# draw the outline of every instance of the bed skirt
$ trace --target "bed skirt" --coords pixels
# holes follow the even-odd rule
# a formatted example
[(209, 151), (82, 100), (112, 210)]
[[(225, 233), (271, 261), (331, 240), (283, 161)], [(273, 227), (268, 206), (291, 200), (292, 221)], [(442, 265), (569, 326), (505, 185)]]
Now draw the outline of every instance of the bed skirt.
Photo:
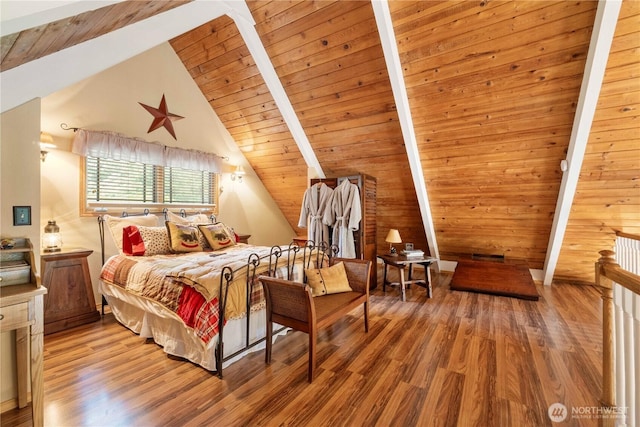
[[(196, 335), (194, 331), (186, 326), (180, 317), (165, 308), (160, 304), (149, 299), (130, 294), (121, 288), (99, 280), (99, 287), (117, 321), (143, 338), (151, 338), (164, 349), (165, 353), (186, 359), (210, 371), (217, 371), (215, 353), (218, 341), (217, 335), (206, 344)], [(245, 346), (246, 336), (246, 318), (227, 321), (224, 327), (224, 358), (236, 352)], [(265, 308), (251, 313), (250, 326), (249, 330), (250, 342), (254, 342), (266, 336), (266, 321)], [(266, 344), (263, 341), (256, 345), (223, 362), (223, 369), (250, 353), (264, 349)], [(279, 336), (288, 333), (286, 329), (273, 336), (274, 341)], [(274, 329), (279, 329), (278, 324)]]

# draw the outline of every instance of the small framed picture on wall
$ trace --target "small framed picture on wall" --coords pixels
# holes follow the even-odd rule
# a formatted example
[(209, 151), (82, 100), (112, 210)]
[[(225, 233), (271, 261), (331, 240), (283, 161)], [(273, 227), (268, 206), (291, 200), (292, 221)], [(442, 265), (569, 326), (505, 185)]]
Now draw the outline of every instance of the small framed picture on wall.
[(24, 226), (31, 225), (31, 206), (13, 206), (13, 226)]

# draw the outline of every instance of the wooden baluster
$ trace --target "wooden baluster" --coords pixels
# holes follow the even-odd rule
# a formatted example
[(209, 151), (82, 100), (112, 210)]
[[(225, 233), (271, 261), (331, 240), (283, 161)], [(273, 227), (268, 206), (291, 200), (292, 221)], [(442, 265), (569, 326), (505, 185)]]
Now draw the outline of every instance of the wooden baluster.
[(596, 285), (602, 289), (603, 311), (603, 386), (601, 402), (603, 405), (611, 407), (615, 406), (615, 372), (613, 354), (614, 350), (613, 345), (614, 324), (613, 311), (613, 281), (600, 272), (604, 264), (615, 264), (614, 252), (610, 250), (604, 250), (599, 252), (601, 257), (596, 264), (595, 273)]

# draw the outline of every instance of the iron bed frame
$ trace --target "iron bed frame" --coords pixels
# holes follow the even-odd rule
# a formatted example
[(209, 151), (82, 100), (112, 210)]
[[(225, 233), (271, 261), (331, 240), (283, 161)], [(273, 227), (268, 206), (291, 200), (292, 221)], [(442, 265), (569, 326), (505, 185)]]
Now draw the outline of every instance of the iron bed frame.
[[(312, 240), (308, 240), (301, 246), (295, 242), (290, 243), (288, 247), (272, 246), (268, 255), (260, 256), (256, 253), (251, 253), (243, 266), (234, 269), (229, 266), (222, 267), (221, 273), (218, 300), (219, 307), (218, 332), (218, 338), (215, 351), (216, 371), (212, 371), (221, 379), (223, 376), (223, 363), (256, 346), (265, 341), (266, 337), (259, 338), (251, 342), (250, 334), (251, 306), (251, 294), (259, 275), (270, 275), (275, 274), (282, 262), (286, 259), (286, 279), (291, 280), (298, 262), (302, 263), (303, 269), (308, 268), (315, 259), (315, 266), (321, 267), (338, 253), (338, 247), (324, 242), (317, 245)], [(242, 329), (246, 337), (242, 348), (229, 355), (224, 356), (224, 332), (227, 297), (230, 288), (233, 284), (234, 277), (238, 274), (245, 269), (246, 276), (245, 289), (246, 294), (245, 321)], [(98, 221), (101, 244), (101, 253), (102, 265), (105, 265), (105, 246), (104, 217), (100, 214)], [(104, 307), (109, 304), (104, 295), (101, 295), (102, 301), (102, 314), (104, 317)], [(258, 273), (258, 267), (264, 263), (268, 265), (267, 271)], [(212, 215), (208, 218), (215, 224), (216, 217)], [(279, 333), (288, 328), (282, 327), (273, 333)], [(185, 217), (187, 212), (180, 210), (180, 216)], [(142, 213), (136, 215), (148, 215), (150, 211), (146, 210)], [(302, 261), (298, 255), (302, 250)], [(124, 212), (122, 217), (131, 216)], [(303, 273), (304, 282), (307, 278)], [(164, 213), (166, 218), (166, 209)]]

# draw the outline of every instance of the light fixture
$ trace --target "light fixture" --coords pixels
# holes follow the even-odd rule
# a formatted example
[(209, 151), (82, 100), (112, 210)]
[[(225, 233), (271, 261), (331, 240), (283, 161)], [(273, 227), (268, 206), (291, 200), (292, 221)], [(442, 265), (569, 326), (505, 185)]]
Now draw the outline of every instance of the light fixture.
[(396, 229), (390, 229), (385, 239), (386, 242), (390, 244), (389, 254), (393, 256), (397, 256), (397, 252), (394, 246), (392, 245), (395, 243), (401, 243), (402, 241), (398, 230)]
[(42, 244), (44, 252), (56, 252), (61, 250), (62, 242), (61, 238), (60, 229), (54, 220), (49, 220), (47, 225), (45, 226), (44, 231)]
[(40, 158), (43, 163), (47, 156), (49, 149), (56, 148), (56, 144), (53, 144), (53, 139), (51, 135), (45, 132), (41, 132), (40, 137)]
[(246, 173), (241, 165), (238, 165), (235, 170), (231, 175), (231, 180), (234, 181), (237, 179), (240, 183), (242, 183), (243, 177)]

